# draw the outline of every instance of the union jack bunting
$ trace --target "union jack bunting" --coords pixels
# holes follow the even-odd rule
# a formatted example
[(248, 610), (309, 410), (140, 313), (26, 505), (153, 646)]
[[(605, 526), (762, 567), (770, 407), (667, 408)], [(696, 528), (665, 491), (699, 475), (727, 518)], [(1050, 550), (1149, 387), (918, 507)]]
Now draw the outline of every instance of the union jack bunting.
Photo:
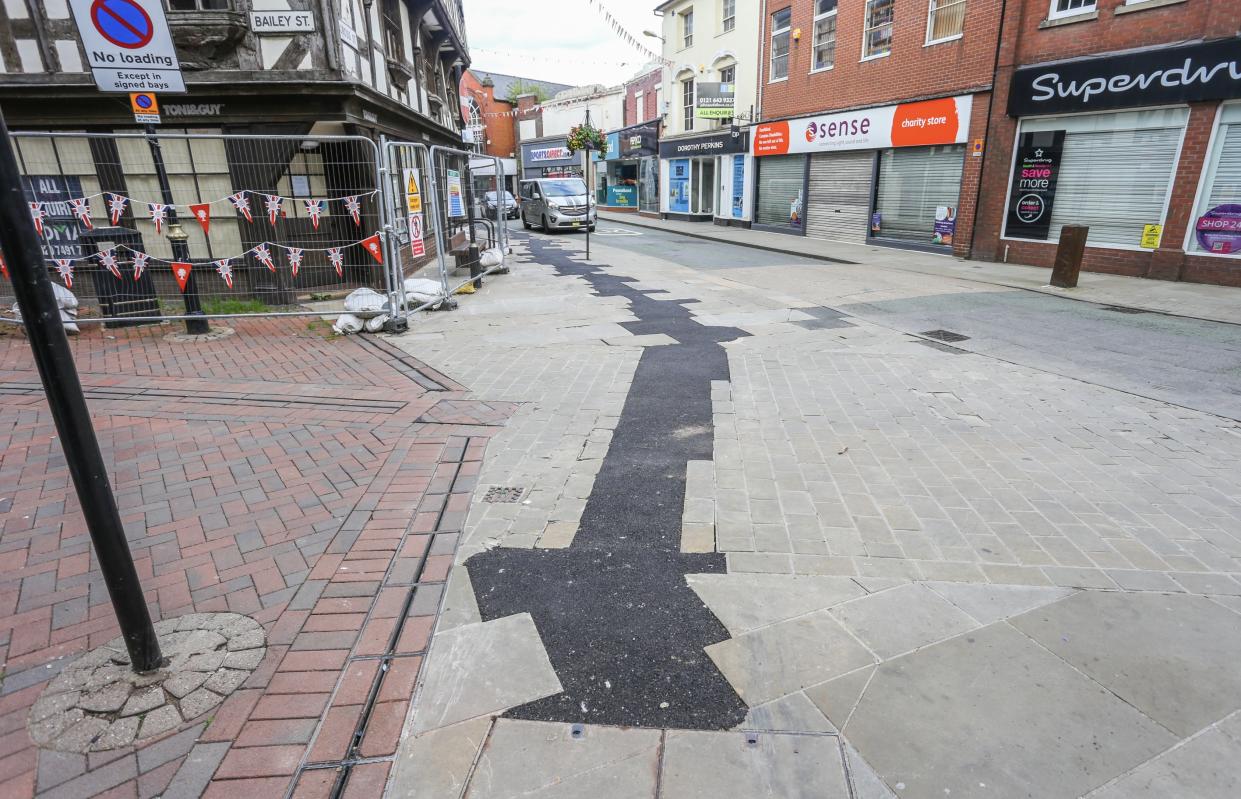
[(88, 231), (93, 229), (93, 224), (90, 216), (91, 212), (89, 201), (87, 198), (72, 198), (69, 202), (75, 215)]
[(122, 279), (122, 275), (119, 268), (117, 257), (112, 249), (98, 253), (98, 259), (101, 265), (105, 268), (117, 279)]
[(45, 235), (43, 222), (45, 215), (42, 202), (30, 202), (29, 205), (36, 232), (41, 236)]
[(233, 289), (233, 276), (231, 263), (231, 259), (221, 259), (213, 262), (219, 274), (229, 289)]
[(311, 220), (315, 230), (319, 230), (320, 221), (324, 208), (325, 200), (306, 199), (304, 201), (308, 215)]
[(293, 277), (297, 276), (302, 262), (304, 249), (295, 247), (287, 248), (289, 262)]
[(266, 243), (255, 246), (251, 251), (259, 262), (266, 266), (272, 273), (277, 271), (270, 251)]
[(71, 289), (73, 282), (73, 261), (70, 259), (54, 259), (55, 267), (66, 287)]
[(266, 211), (270, 224), (275, 226), (277, 218), (282, 214), (282, 204), (285, 198), (274, 195), (268, 195), (264, 194), (265, 211)]
[(240, 191), (226, 198), (234, 206), (236, 210), (244, 216), (248, 222), (252, 223), (253, 219), (247, 194), (245, 191)]
[(148, 203), (152, 222), (154, 223), (156, 236), (162, 234), (163, 225), (166, 220), (166, 216), (169, 206), (161, 203)]
[(343, 259), (342, 248), (338, 247), (332, 247), (327, 249), (327, 253), (329, 261), (335, 269), (339, 277), (343, 278)]
[(112, 193), (108, 193), (108, 205), (111, 223), (113, 226), (117, 226), (130, 200), (123, 195)]
[(361, 227), (361, 203), (358, 195), (343, 198), (345, 205), (351, 217), (357, 226)]
[(146, 268), (149, 257), (146, 253), (140, 252), (133, 252), (133, 278), (136, 283), (140, 279)]

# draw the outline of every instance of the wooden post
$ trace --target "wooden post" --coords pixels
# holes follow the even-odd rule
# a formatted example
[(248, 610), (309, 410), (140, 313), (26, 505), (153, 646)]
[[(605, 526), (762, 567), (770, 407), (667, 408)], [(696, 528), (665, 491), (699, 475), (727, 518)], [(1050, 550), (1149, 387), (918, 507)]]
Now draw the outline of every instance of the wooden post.
[(1073, 288), (1077, 287), (1089, 229), (1089, 226), (1067, 225), (1061, 229), (1050, 285), (1063, 288)]

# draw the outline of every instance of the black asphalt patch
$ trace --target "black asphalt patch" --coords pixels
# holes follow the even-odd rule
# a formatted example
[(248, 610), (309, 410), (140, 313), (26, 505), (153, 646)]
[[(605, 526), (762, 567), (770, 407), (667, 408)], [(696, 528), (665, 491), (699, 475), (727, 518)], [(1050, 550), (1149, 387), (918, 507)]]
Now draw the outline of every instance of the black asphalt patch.
[(747, 707), (704, 652), (704, 647), (728, 639), (728, 632), (686, 583), (686, 573), (723, 573), (727, 567), (722, 553), (684, 554), (679, 551), (687, 460), (710, 460), (714, 452), (710, 381), (730, 379), (723, 343), (747, 335), (737, 328), (703, 326), (693, 321), (683, 301), (659, 300), (625, 282), (634, 280), (575, 262), (554, 244), (532, 236), (529, 246), (539, 261), (552, 265), (559, 274), (585, 278), (600, 296), (625, 296), (638, 320), (623, 325), (636, 335), (666, 334), (678, 344), (644, 348), (620, 418), (571, 547), (562, 550), (494, 549), (471, 557), (466, 564), (484, 621), (528, 611), (532, 616), (564, 692), (514, 709), (505, 714), (513, 718), (663, 728), (728, 729), (743, 721)]

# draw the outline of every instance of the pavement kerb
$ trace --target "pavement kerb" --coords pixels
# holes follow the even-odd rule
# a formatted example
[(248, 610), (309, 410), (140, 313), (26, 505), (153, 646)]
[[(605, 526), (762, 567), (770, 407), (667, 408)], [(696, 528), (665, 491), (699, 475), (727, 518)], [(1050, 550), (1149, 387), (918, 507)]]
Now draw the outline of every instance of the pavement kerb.
[[(648, 218), (628, 214), (622, 215), (599, 212), (600, 220), (694, 238), (837, 264), (883, 268), (915, 274), (934, 274), (976, 284), (997, 286), (1036, 293), (1094, 305), (1126, 308), (1170, 317), (1240, 326), (1241, 321), (1203, 314), (1180, 313), (1135, 302), (1131, 300), (1090, 298), (1068, 294), (1066, 289), (1030, 286), (979, 277), (937, 273), (922, 269), (844, 259), (814, 253), (780, 248), (758, 242), (734, 239), (707, 233), (690, 232), (668, 227)], [(971, 260), (921, 252), (917, 254), (949, 259), (957, 263), (968, 264)], [(1114, 274), (1107, 277), (1140, 280), (1144, 279)], [(1177, 282), (1169, 281), (1169, 285), (1181, 285)], [(1231, 288), (1220, 286), (1221, 291)]]

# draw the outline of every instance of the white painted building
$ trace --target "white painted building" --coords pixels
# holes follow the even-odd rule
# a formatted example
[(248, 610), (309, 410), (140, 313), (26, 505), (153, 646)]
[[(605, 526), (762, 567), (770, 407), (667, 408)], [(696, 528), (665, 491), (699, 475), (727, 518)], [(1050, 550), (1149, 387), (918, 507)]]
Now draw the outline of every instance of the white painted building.
[[(753, 161), (749, 153), (747, 125), (751, 121), (758, 97), (761, 7), (758, 0), (669, 0), (655, 9), (662, 18), (663, 57), (667, 60), (662, 91), (664, 125), (660, 145), (661, 169), (661, 214), (667, 217), (747, 226), (752, 218)], [(730, 84), (735, 92), (732, 119), (704, 118), (698, 112), (702, 84)]]
[(542, 137), (567, 135), (571, 128), (582, 123), (589, 109), (593, 127), (606, 131), (622, 127), (624, 112), (624, 86), (606, 87), (596, 84), (568, 89), (560, 92), (542, 105)]

